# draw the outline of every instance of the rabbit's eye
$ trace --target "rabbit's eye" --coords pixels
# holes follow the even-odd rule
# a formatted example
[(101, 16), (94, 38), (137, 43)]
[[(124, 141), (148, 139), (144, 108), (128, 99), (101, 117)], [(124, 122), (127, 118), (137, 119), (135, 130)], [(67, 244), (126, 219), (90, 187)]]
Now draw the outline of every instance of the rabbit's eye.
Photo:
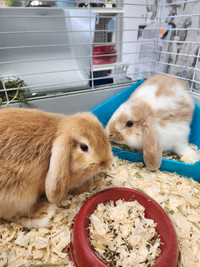
[(126, 123), (126, 127), (132, 127), (134, 123), (132, 122), (134, 121), (127, 121)]
[(83, 152), (88, 152), (88, 146), (84, 144), (80, 144), (80, 147)]

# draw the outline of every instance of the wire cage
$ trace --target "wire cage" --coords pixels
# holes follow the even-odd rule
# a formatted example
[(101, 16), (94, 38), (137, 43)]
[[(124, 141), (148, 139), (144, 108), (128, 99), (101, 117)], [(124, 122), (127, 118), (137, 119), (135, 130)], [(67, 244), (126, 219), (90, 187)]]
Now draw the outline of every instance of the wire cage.
[(199, 71), (200, 43), (200, 14), (196, 11), (200, 9), (200, 1), (196, 0), (181, 1), (161, 0), (77, 0), (41, 1), (19, 0), (0, 0), (0, 103), (4, 105), (19, 102), (33, 101), (40, 98), (46, 98), (50, 96), (89, 92), (114, 88), (127, 87), (141, 78), (145, 79), (154, 74), (158, 73), (176, 76), (186, 81), (189, 90), (194, 96), (199, 97), (200, 93)]

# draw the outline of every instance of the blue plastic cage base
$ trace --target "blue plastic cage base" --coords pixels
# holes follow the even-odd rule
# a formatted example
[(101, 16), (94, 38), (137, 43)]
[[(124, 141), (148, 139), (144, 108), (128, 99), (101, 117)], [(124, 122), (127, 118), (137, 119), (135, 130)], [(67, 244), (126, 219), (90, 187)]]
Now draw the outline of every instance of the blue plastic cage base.
[[(91, 111), (100, 121), (103, 125), (105, 127), (114, 112), (121, 104), (125, 102), (136, 88), (144, 82), (144, 80), (141, 80), (119, 93), (102, 104)], [(200, 180), (200, 161), (196, 162), (195, 164), (191, 164), (163, 158), (161, 165), (159, 169), (162, 171), (174, 172), (181, 175), (191, 178), (199, 182)], [(190, 128), (191, 126), (191, 133), (189, 138), (189, 142), (197, 145), (200, 149), (200, 109), (199, 105), (195, 104), (195, 109), (192, 122)], [(121, 159), (127, 160), (133, 162), (140, 162), (140, 161), (144, 162), (142, 154), (113, 148), (112, 150), (114, 155), (119, 157)]]

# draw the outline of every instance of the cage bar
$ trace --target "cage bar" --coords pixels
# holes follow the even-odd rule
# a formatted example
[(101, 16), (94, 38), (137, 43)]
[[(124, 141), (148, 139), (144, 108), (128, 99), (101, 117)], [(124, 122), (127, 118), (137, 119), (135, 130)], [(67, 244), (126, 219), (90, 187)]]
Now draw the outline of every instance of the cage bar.
[[(2, 82), (2, 89), (0, 86), (0, 94), (5, 94), (5, 103), (10, 101), (9, 92), (15, 92), (17, 88), (6, 88), (5, 81), (12, 77), (23, 79), (26, 85), (19, 90), (27, 90), (26, 99), (47, 98), (51, 95), (74, 94), (78, 92), (101, 90), (107, 90), (129, 85), (140, 79), (147, 79), (150, 75), (158, 73), (175, 76), (185, 81), (191, 93), (199, 96), (200, 84), (199, 86), (200, 68), (199, 62), (200, 30), (198, 23), (200, 14), (195, 12), (200, 6), (200, 2), (195, 0), (171, 2), (164, 0), (145, 0), (141, 1), (119, 0), (110, 1), (108, 6), (106, 0), (98, 1), (101, 7), (96, 5), (97, 1), (81, 1), (86, 3), (85, 7), (80, 7), (80, 1), (67, 1), (60, 0), (62, 7), (58, 6), (56, 1), (48, 0), (48, 6), (29, 6), (31, 1), (21, 0), (18, 7), (4, 6), (0, 9), (0, 78)], [(39, 1), (44, 5), (47, 1)], [(70, 8), (68, 4), (75, 4)]]

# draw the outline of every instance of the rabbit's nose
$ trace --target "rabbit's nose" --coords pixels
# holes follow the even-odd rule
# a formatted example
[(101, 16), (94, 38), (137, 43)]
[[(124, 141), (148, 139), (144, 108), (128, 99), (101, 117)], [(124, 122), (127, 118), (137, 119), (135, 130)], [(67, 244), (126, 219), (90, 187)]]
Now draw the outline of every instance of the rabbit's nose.
[(114, 142), (113, 138), (114, 140), (114, 134), (109, 134), (108, 136), (108, 140), (112, 142), (113, 140)]

